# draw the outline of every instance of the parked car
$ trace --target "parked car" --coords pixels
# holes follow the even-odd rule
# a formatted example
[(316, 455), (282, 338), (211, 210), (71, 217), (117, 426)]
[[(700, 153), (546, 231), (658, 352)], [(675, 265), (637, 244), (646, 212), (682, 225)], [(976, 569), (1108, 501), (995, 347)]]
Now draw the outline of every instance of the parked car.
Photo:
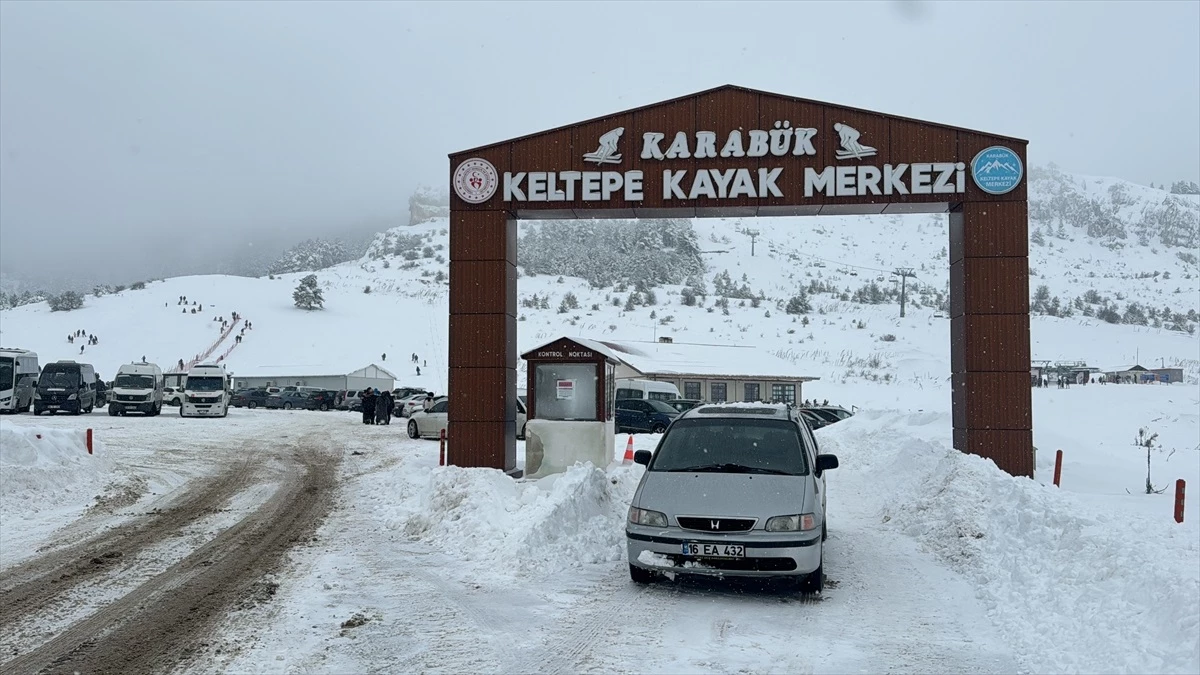
[(797, 412), (808, 424), (810, 429), (814, 431), (829, 425), (833, 423), (828, 418), (824, 417), (809, 409), (800, 408)]
[(680, 413), (665, 401), (650, 399), (617, 399), (616, 404), (616, 427), (618, 433), (633, 432), (640, 432), (663, 433)]
[(232, 395), (231, 404), (235, 407), (245, 407), (250, 409), (254, 409), (260, 407), (266, 407), (266, 401), (272, 395), (264, 388), (249, 388), (239, 390)]
[(655, 451), (636, 451), (634, 461), (647, 467), (631, 501), (626, 530), (629, 570), (632, 581), (643, 584), (656, 580), (662, 573), (794, 578), (803, 592), (821, 592), (824, 583), (823, 548), (827, 533), (825, 471), (839, 467), (836, 455), (820, 454), (815, 436), (788, 405), (728, 406), (702, 405), (683, 414), (667, 431)]
[(448, 400), (445, 396), (437, 399), (432, 407), (428, 410), (416, 410), (410, 413), (407, 427), (407, 431), (410, 438), (439, 438), (441, 432), (447, 428), (448, 420)]
[(164, 396), (163, 401), (164, 405), (181, 406), (184, 395), (184, 387), (164, 387)]
[(526, 400), (524, 395), (518, 395), (516, 405), (517, 409), (516, 416), (516, 438), (520, 440), (525, 440), (526, 436), (527, 414)]
[(399, 400), (417, 394), (419, 394), (423, 396), (430, 392), (422, 388), (414, 387), (399, 387), (392, 390), (392, 393), (394, 400)]
[(401, 401), (397, 401), (396, 406), (396, 415), (403, 417), (409, 417), (413, 412), (423, 410), (427, 393), (423, 392), (422, 393), (410, 395)]
[(682, 413), (704, 403), (704, 401), (696, 399), (675, 399), (664, 401), (664, 402), (676, 409), (680, 413)]
[(283, 409), (287, 410), (296, 409), (303, 409), (307, 407), (308, 403), (308, 399), (312, 392), (292, 389), (294, 390), (285, 390), (278, 393), (270, 395), (266, 400), (264, 408), (273, 409)]
[(307, 396), (305, 400), (305, 408), (311, 410), (318, 410), (325, 411), (335, 409), (338, 399), (338, 392), (330, 390), (321, 390), (319, 391), (307, 392)]
[(853, 415), (852, 412), (838, 406), (808, 406), (803, 409), (826, 420), (830, 425), (843, 420)]

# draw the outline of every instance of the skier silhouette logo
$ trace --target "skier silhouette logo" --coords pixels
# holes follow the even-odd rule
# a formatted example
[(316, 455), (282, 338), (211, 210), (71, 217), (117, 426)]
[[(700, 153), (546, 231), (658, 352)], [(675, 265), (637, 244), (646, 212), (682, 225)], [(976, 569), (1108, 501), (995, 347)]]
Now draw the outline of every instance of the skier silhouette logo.
[(836, 123), (833, 128), (839, 135), (839, 141), (842, 149), (835, 152), (837, 159), (860, 159), (876, 155), (876, 148), (859, 143), (860, 132), (852, 127), (842, 123)]
[(623, 156), (617, 152), (617, 145), (624, 131), (624, 127), (617, 127), (607, 132), (600, 136), (597, 150), (583, 155), (583, 160), (599, 164), (618, 164)]

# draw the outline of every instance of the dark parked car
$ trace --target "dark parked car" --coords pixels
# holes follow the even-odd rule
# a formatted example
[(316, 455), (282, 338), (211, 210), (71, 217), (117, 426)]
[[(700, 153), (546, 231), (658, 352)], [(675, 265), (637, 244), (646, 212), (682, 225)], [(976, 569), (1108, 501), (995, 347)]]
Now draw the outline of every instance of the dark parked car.
[(807, 411), (824, 419), (830, 424), (844, 420), (853, 415), (852, 412), (838, 406), (809, 406), (801, 409)]
[(310, 392), (297, 390), (289, 390), (270, 395), (266, 400), (264, 408), (273, 409), (285, 409), (287, 410), (306, 407), (306, 400)]
[(618, 433), (647, 431), (653, 433), (663, 433), (680, 413), (665, 401), (649, 399), (617, 399), (616, 404), (616, 425)]
[(231, 400), (231, 404), (235, 407), (246, 407), (252, 409), (260, 407), (266, 407), (267, 399), (271, 396), (267, 390), (263, 388), (250, 388), (240, 390), (235, 392)]
[(814, 411), (803, 408), (798, 409), (799, 416), (806, 421), (810, 429), (814, 431), (829, 425), (833, 423), (827, 418), (818, 414)]
[(703, 401), (695, 399), (675, 399), (664, 401), (664, 402), (676, 409), (679, 413), (683, 413), (703, 403)]
[(308, 392), (309, 394), (306, 400), (306, 404), (305, 408), (311, 410), (331, 410), (336, 408), (339, 401), (339, 392), (330, 390), (324, 390), (322, 391)]

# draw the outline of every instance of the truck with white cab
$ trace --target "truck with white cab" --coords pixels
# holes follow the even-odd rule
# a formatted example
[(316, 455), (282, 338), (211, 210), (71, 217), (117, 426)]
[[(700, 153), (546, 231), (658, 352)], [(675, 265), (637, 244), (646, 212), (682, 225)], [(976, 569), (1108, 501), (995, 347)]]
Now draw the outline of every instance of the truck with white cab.
[(146, 362), (135, 363), (121, 365), (113, 382), (108, 405), (110, 416), (124, 415), (130, 412), (138, 412), (148, 416), (153, 416), (161, 413), (164, 391), (162, 368), (155, 364)]
[(180, 417), (226, 417), (231, 400), (230, 381), (229, 376), (224, 367), (216, 364), (207, 363), (194, 366), (188, 371), (184, 386), (184, 390), (180, 412)]
[(32, 409), (35, 390), (40, 373), (40, 368), (37, 354), (30, 350), (11, 348), (0, 348), (0, 412), (28, 412)]

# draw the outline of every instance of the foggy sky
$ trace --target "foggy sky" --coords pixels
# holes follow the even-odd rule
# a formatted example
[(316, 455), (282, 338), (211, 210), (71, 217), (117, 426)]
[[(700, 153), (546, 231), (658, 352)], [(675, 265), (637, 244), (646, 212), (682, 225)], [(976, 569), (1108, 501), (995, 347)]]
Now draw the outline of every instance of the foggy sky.
[(1025, 138), (1032, 165), (1054, 161), (1064, 170), (1158, 184), (1200, 177), (1200, 3), (1061, 3), (647, 3), (195, 3), (0, 2), (0, 266), (9, 274), (49, 265), (126, 264), (180, 250), (240, 246), (254, 233), (336, 234), (339, 226), (387, 216), (405, 223), (408, 197), (416, 186), (447, 181), (448, 153), (729, 83)]

